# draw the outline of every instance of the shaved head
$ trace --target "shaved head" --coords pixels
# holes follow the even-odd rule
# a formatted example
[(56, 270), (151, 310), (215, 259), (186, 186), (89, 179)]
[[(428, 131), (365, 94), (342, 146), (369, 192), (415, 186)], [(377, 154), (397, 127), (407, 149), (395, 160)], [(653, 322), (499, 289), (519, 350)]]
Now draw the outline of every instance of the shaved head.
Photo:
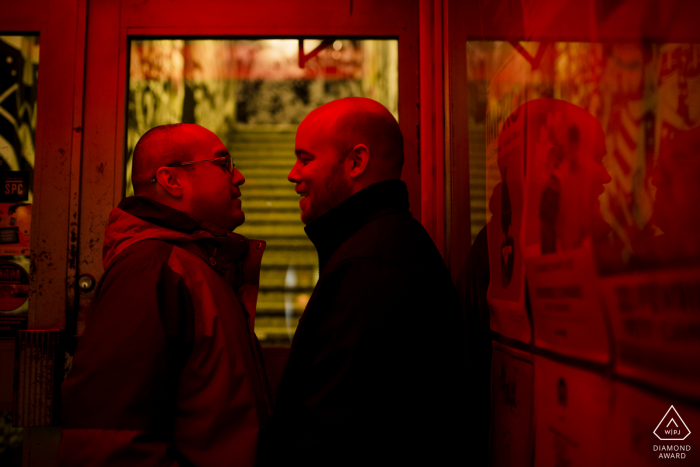
[(153, 185), (150, 181), (158, 169), (169, 164), (191, 160), (196, 150), (199, 139), (204, 135), (209, 135), (210, 131), (198, 125), (185, 123), (158, 126), (148, 131), (141, 137), (134, 149), (132, 171), (132, 182), (135, 195), (145, 195), (153, 190)]
[(328, 143), (334, 146), (339, 155), (339, 162), (358, 144), (364, 144), (370, 149), (374, 163), (370, 168), (377, 175), (386, 179), (396, 179), (400, 178), (403, 161), (403, 137), (396, 119), (383, 105), (373, 99), (358, 97), (349, 97), (330, 102), (316, 109), (309, 114), (301, 125), (315, 125), (324, 133)]
[(148, 131), (138, 142), (134, 150), (132, 169), (132, 182), (135, 194), (149, 198), (199, 219), (205, 220), (223, 229), (231, 231), (244, 222), (245, 216), (242, 207), (240, 186), (244, 184), (245, 179), (232, 163), (230, 152), (216, 134), (199, 125), (182, 123), (159, 126)]
[(312, 111), (298, 127), (295, 143), (296, 162), (288, 176), (288, 180), (296, 185), (295, 190), (302, 198), (300, 202), (302, 220), (306, 225), (324, 214), (354, 194), (373, 184), (400, 178), (403, 161), (403, 137), (396, 119), (383, 105), (371, 99), (352, 97), (330, 102)]

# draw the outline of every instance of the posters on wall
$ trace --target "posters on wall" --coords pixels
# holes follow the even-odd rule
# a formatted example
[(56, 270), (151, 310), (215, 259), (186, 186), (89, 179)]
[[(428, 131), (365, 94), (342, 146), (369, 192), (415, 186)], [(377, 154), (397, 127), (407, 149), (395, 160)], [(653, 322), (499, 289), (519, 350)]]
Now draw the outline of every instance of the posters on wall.
[[(700, 263), (700, 213), (694, 205), (700, 197), (700, 160), (697, 149), (700, 143), (700, 46), (693, 44), (619, 44), (480, 41), (469, 43), (468, 68), (471, 98), (478, 105), (482, 91), (484, 106), (470, 106), (470, 125), (484, 121), (484, 149), (486, 173), (486, 210), (491, 278), (488, 295), (493, 331), (528, 343), (530, 336), (524, 295), (529, 294), (536, 345), (567, 355), (603, 363), (610, 360), (603, 303), (608, 302), (599, 291), (598, 278), (640, 270), (687, 268)], [(523, 110), (529, 105), (537, 112), (526, 123)], [(540, 130), (531, 127), (541, 118)]]

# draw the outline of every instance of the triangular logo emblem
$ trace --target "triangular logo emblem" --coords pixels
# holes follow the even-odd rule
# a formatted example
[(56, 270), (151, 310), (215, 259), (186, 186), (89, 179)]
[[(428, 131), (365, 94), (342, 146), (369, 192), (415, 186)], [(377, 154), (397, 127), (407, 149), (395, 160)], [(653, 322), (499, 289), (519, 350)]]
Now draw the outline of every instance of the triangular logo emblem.
[(690, 431), (687, 426), (673, 406), (671, 406), (657, 426), (653, 433), (661, 440), (672, 440), (676, 441), (685, 440), (690, 433)]

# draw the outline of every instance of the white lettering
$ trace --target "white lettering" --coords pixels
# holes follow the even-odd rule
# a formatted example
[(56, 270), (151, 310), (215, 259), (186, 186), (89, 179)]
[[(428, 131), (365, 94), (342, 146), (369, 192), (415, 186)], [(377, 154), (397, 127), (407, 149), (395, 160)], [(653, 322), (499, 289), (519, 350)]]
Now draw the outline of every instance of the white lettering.
[(653, 445), (653, 452), (675, 452), (682, 451), (682, 452), (691, 450), (691, 445)]
[(672, 459), (685, 459), (685, 453), (659, 453), (659, 458)]

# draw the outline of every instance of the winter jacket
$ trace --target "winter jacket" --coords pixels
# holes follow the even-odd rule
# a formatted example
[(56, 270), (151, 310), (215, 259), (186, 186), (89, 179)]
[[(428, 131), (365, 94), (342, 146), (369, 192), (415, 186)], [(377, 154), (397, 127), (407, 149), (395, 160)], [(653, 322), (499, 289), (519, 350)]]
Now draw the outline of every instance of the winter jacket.
[(464, 439), (466, 392), (465, 344), (462, 317), (456, 292), (441, 256), (427, 233), (408, 211), (408, 194), (404, 182), (393, 180), (372, 185), (357, 193), (308, 225), (305, 231), (318, 250), (320, 274), (318, 282), (299, 323), (292, 345), (289, 359), (279, 387), (268, 438), (264, 444), (265, 465), (420, 465), (451, 465), (460, 461)]
[(269, 417), (270, 397), (258, 342), (253, 331), (260, 263), (265, 243), (250, 240), (143, 197), (126, 198), (111, 212), (104, 239), (103, 258), (105, 270), (89, 310), (85, 331), (78, 345), (69, 375), (62, 386), (62, 438), (59, 455), (61, 465), (124, 466), (214, 465), (251, 466), (255, 463), (259, 434)]

